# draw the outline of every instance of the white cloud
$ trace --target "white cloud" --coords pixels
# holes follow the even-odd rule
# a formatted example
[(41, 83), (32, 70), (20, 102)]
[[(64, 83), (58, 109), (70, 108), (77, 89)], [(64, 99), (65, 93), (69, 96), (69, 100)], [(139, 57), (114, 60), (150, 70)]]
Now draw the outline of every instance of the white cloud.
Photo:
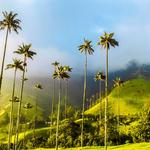
[[(76, 63), (76, 57), (69, 53), (63, 50), (64, 51), (57, 49), (59, 48), (50, 48), (52, 47), (46, 48), (35, 48), (37, 47), (33, 45), (33, 49), (37, 54), (38, 55), (34, 56), (33, 60), (28, 60), (28, 75), (30, 76), (35, 75), (39, 76), (46, 75), (48, 76), (52, 71), (52, 68), (51, 63), (57, 60), (58, 61), (63, 65), (69, 65), (73, 67), (73, 68), (77, 68), (74, 66), (78, 65)], [(6, 54), (5, 65), (6, 67), (7, 64), (12, 62), (12, 58), (16, 57), (22, 59), (22, 57), (13, 53), (18, 47), (18, 45), (20, 45), (23, 43), (27, 44), (29, 43), (25, 38), (20, 35), (10, 34), (8, 38), (7, 50)], [(5, 32), (1, 32), (0, 41), (1, 45), (0, 43), (0, 66), (1, 68), (2, 55), (3, 57), (4, 42)], [(12, 72), (13, 71), (5, 71), (4, 74), (4, 76), (10, 76)]]
[(30, 75), (43, 76), (43, 75), (50, 76), (52, 74), (53, 68), (51, 64), (55, 61), (61, 62), (59, 63), (62, 65), (69, 65), (73, 67), (75, 66), (75, 59), (77, 58), (75, 58), (70, 54), (64, 51), (62, 51), (56, 48), (47, 48), (43, 49), (45, 48), (39, 49), (41, 48), (36, 48), (37, 50), (37, 55), (35, 56), (33, 62), (32, 59), (29, 63), (29, 69), (28, 69), (30, 73), (29, 73)]
[(127, 21), (122, 24), (117, 25), (114, 31), (118, 37), (120, 44), (118, 48), (117, 47), (117, 52), (114, 52), (113, 59), (115, 60), (114, 62), (116, 65), (118, 60), (120, 66), (127, 64), (129, 61), (134, 59), (140, 62), (141, 63), (150, 63), (149, 57), (150, 56), (146, 54), (149, 54), (150, 45), (149, 41), (150, 37), (150, 24), (147, 24), (137, 23), (135, 19), (135, 22), (127, 22)]
[[(23, 37), (16, 35), (13, 34), (12, 36), (11, 33), (8, 37), (7, 48), (6, 57), (6, 61), (10, 60), (10, 59), (13, 55), (13, 51), (14, 51), (19, 47), (17, 46), (21, 44), (21, 43), (26, 41)], [(5, 38), (5, 33), (3, 33), (5, 32), (1, 33), (0, 42), (1, 43), (0, 46), (0, 61), (2, 58), (3, 53)]]
[(97, 27), (96, 29), (96, 33), (101, 34), (102, 34), (107, 31), (105, 28)]
[[(7, 49), (5, 59), (5, 66), (4, 66), (5, 68), (8, 63), (12, 63), (12, 58), (20, 58), (20, 56), (14, 54), (13, 51), (17, 50), (18, 46), (19, 45), (23, 43), (24, 41), (26, 44), (26, 41), (22, 36), (13, 34), (10, 34), (8, 37)], [(4, 48), (5, 32), (1, 32), (0, 35), (1, 35), (0, 38), (0, 44), (1, 42), (0, 47), (0, 69), (1, 67), (2, 60)], [(4, 77), (6, 75), (10, 75), (11, 72), (9, 71), (5, 71), (4, 73)]]

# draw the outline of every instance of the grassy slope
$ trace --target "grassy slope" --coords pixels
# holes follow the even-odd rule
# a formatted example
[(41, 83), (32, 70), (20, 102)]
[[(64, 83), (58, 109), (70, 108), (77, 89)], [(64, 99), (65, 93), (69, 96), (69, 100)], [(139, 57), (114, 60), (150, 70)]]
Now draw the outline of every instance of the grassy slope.
[[(146, 104), (149, 104), (150, 98), (150, 82), (143, 79), (133, 79), (135, 80), (128, 81), (125, 83), (123, 87), (122, 86), (120, 92), (121, 96), (120, 101), (120, 105), (121, 111), (120, 109), (121, 114), (125, 114), (134, 113), (140, 110), (142, 105), (143, 107), (145, 103)], [(117, 113), (116, 104), (116, 89), (114, 89), (109, 96), (109, 103), (112, 107), (114, 109), (110, 111)], [(98, 113), (99, 109), (99, 104), (96, 105), (90, 109), (86, 111), (86, 114), (94, 114)], [(41, 128), (36, 130), (37, 135), (39, 135), (39, 133), (45, 133), (50, 129), (48, 128)], [(27, 131), (26, 135), (30, 137), (32, 133), (32, 131)], [(138, 99), (134, 99), (135, 97), (135, 93), (136, 95), (137, 93)], [(20, 135), (20, 139), (22, 139), (22, 132)], [(140, 91), (142, 92), (139, 92)], [(104, 103), (104, 100), (103, 101)]]
[[(121, 110), (121, 114), (135, 113), (141, 109), (141, 106), (144, 106), (144, 104), (149, 104), (150, 96), (150, 82), (143, 79), (134, 79), (136, 80), (127, 81), (123, 87), (121, 87), (120, 94), (121, 92), (120, 104)], [(117, 112), (116, 107), (116, 89), (114, 89), (109, 96), (109, 103), (114, 109), (111, 111), (116, 112)], [(90, 109), (86, 111), (86, 114), (94, 114), (98, 113), (99, 109), (99, 104), (96, 105)], [(44, 134), (48, 132), (49, 130), (49, 128), (40, 128), (42, 129), (37, 129), (36, 132), (38, 134)], [(27, 131), (26, 136), (28, 137), (32, 136), (32, 129), (31, 131)], [(20, 134), (20, 139), (24, 138), (23, 137), (23, 133)], [(104, 100), (103, 101), (104, 103)]]
[[(128, 144), (116, 146), (108, 146), (108, 150), (150, 150), (150, 143), (138, 143), (136, 144)], [(89, 150), (104, 150), (104, 147), (85, 147), (82, 149)], [(67, 150), (81, 150), (81, 148), (67, 148), (69, 149), (64, 149)], [(34, 149), (37, 150), (56, 150), (54, 149), (49, 149), (37, 148), (39, 149)], [(60, 150), (63, 150), (63, 148), (60, 148)]]
[[(4, 121), (5, 119), (6, 114), (10, 115), (10, 104), (9, 99), (11, 99), (11, 91), (9, 88), (8, 91), (6, 90), (3, 91), (3, 95), (1, 96), (0, 97), (0, 107), (1, 105), (0, 110), (0, 142), (2, 142), (6, 141), (8, 136), (7, 132), (8, 128), (8, 124), (7, 122), (3, 123), (3, 119)], [(28, 112), (24, 110), (24, 107), (22, 113), (26, 117), (29, 122), (30, 119), (30, 121), (34, 119), (35, 109), (35, 107), (31, 108), (33, 109), (28, 110)], [(25, 92), (24, 97), (24, 102), (23, 104), (27, 103), (25, 102), (29, 102), (33, 105), (35, 104), (35, 100), (36, 98), (35, 94), (34, 96), (27, 95)], [(43, 116), (43, 109), (40, 107), (38, 107), (38, 111), (37, 116), (38, 116), (38, 120), (42, 120)], [(14, 112), (16, 116), (17, 113), (18, 103), (15, 103), (14, 106), (14, 110), (15, 110)], [(17, 97), (19, 94), (19, 92), (17, 92)], [(8, 121), (9, 123), (9, 119), (8, 117)]]
[[(40, 128), (35, 130), (35, 134), (38, 135), (42, 136), (43, 134), (43, 136), (49, 133), (50, 129), (50, 127), (46, 127), (44, 128)], [(26, 134), (26, 138), (31, 138), (33, 135), (33, 130), (30, 130), (26, 131), (25, 136)], [(19, 134), (19, 140), (23, 140), (24, 136), (24, 132), (23, 132)], [(14, 135), (13, 138), (11, 139), (14, 139)]]
[[(2, 93), (0, 96), (0, 123), (5, 113), (6, 115), (6, 113), (10, 114), (10, 106), (11, 104), (9, 100), (11, 99), (12, 89), (12, 80), (10, 79), (6, 79), (8, 80), (4, 80), (4, 82), (3, 86)], [(23, 101), (22, 106), (28, 102), (29, 102), (34, 106), (35, 104), (35, 100), (36, 98), (39, 102), (40, 98), (38, 96), (39, 93), (34, 89), (34, 86), (32, 87), (28, 85), (28, 87), (25, 83), (25, 88), (24, 88), (25, 90), (23, 94)], [(28, 120), (32, 120), (34, 119), (34, 115), (35, 111), (34, 107), (32, 109), (27, 112), (29, 113), (27, 113), (24, 111), (22, 111), (23, 115), (27, 115), (26, 116)], [(16, 87), (15, 96), (20, 97), (20, 87), (21, 83), (20, 80), (17, 79)], [(39, 120), (43, 118), (42, 115), (43, 117), (43, 109), (39, 103), (38, 105), (38, 118)], [(19, 103), (14, 103), (14, 113), (17, 114), (18, 104)], [(29, 92), (26, 90), (29, 89)]]
[[(125, 115), (129, 114), (133, 114), (140, 111), (143, 106), (146, 105), (150, 105), (150, 81), (142, 79), (143, 78), (137, 78), (139, 79), (130, 80), (124, 83), (124, 86), (120, 87), (120, 97), (119, 101), (120, 105), (120, 114)], [(110, 111), (116, 114), (117, 114), (117, 100), (118, 102), (117, 95), (117, 90), (116, 88), (110, 93), (109, 98), (109, 105)], [(85, 114), (97, 114), (99, 111), (100, 103), (97, 104), (85, 112)], [(102, 101), (102, 105), (104, 106), (104, 98)]]
[[(43, 127), (45, 128), (41, 128), (35, 129), (35, 133), (38, 137), (38, 135), (42, 136), (43, 134), (43, 136), (49, 133), (50, 129), (50, 127)], [(25, 133), (25, 137), (28, 138), (32, 138), (33, 136), (33, 130), (27, 130)], [(0, 134), (0, 142), (5, 143), (7, 143), (7, 135), (8, 134), (4, 135)], [(22, 133), (19, 133), (19, 140), (23, 140), (24, 138), (24, 132), (20, 132)], [(14, 136), (12, 136), (12, 143), (14, 140)], [(5, 139), (4, 137), (5, 136)]]

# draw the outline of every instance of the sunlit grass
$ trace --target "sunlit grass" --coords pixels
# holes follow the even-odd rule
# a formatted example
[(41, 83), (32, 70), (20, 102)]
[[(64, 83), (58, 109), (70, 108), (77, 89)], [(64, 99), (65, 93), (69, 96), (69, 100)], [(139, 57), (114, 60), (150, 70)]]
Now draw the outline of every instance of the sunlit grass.
[[(150, 143), (138, 143), (136, 144), (128, 144), (116, 146), (108, 146), (108, 150), (150, 150)], [(85, 147), (82, 149), (89, 150), (104, 150), (104, 147), (95, 147), (91, 146), (93, 147)], [(81, 148), (69, 148), (65, 149), (63, 148), (58, 149), (61, 150), (81, 150)], [(34, 150), (56, 150), (54, 148), (50, 149), (40, 148)]]
[[(141, 79), (143, 78), (140, 78), (136, 79), (125, 82), (124, 87), (123, 85), (120, 89), (120, 96), (119, 100), (120, 108), (120, 114), (123, 115), (133, 114), (139, 112), (144, 105), (149, 105), (150, 93), (150, 82), (147, 80)], [(117, 95), (117, 91), (118, 90), (114, 89), (109, 96), (109, 103), (110, 111), (114, 113), (115, 114), (117, 114), (117, 99), (118, 101)], [(92, 114), (94, 115), (99, 113), (100, 104), (99, 103), (97, 104), (85, 112), (85, 114)], [(102, 100), (102, 104), (104, 107), (104, 103), (105, 99)]]
[[(42, 136), (43, 134), (43, 136), (49, 132), (50, 131), (50, 127), (46, 127), (44, 128), (40, 128), (35, 130), (35, 134), (38, 135)], [(28, 132), (27, 130), (25, 134), (26, 138), (30, 138), (33, 137), (33, 130), (28, 130)], [(19, 134), (19, 140), (23, 140), (24, 136), (24, 132), (23, 132)], [(13, 135), (12, 140), (13, 142), (14, 137)]]

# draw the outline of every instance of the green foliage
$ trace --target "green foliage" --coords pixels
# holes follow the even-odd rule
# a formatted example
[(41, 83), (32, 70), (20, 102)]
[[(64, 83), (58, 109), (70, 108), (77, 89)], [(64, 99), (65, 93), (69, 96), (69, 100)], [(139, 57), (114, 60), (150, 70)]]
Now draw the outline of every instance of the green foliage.
[[(75, 143), (74, 142), (78, 137), (80, 133), (80, 129), (79, 125), (73, 122), (68, 120), (67, 118), (66, 121), (65, 119), (62, 123), (61, 121), (61, 126), (59, 130), (58, 141), (58, 145), (61, 147), (73, 147)], [(56, 131), (53, 131), (52, 138), (51, 136), (48, 140), (48, 146), (50, 147), (54, 147), (55, 145), (55, 144), (53, 140), (55, 137), (56, 139), (55, 132)]]
[(150, 108), (147, 108), (147, 107), (143, 109), (139, 115), (139, 120), (136, 121), (132, 123), (130, 128), (128, 129), (130, 129), (130, 133), (133, 139), (133, 142), (150, 142)]
[(5, 112), (1, 117), (0, 115), (0, 126), (3, 126), (8, 124), (9, 122), (9, 117), (8, 113)]
[(29, 149), (37, 147), (45, 147), (45, 146), (47, 139), (46, 137), (41, 136), (39, 137), (28, 139), (28, 140), (26, 144), (26, 148)]

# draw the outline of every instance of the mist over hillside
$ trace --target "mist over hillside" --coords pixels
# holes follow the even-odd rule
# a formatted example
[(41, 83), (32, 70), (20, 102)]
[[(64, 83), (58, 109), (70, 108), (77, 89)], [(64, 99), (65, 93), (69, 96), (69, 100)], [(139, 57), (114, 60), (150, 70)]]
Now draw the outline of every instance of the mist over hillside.
[[(51, 104), (53, 92), (53, 81), (51, 78), (41, 77), (30, 77), (28, 81), (26, 82), (25, 87), (24, 97), (25, 101), (30, 101), (32, 98), (33, 102), (35, 98), (37, 98), (39, 107), (43, 108), (47, 116), (50, 112)], [(113, 87), (113, 81), (116, 77), (117, 76), (121, 77), (122, 80), (127, 80), (135, 78), (139, 76), (144, 78), (146, 79), (150, 79), (150, 65), (148, 64), (139, 64), (135, 62), (137, 61), (131, 61), (127, 66), (125, 69), (121, 69), (116, 71), (113, 71), (109, 73), (109, 89), (111, 90)], [(81, 75), (72, 75), (70, 80), (69, 83), (69, 99), (68, 103), (69, 103), (77, 107), (80, 107), (82, 103), (82, 99), (83, 87), (84, 77)], [(87, 98), (89, 98), (97, 93), (98, 93), (99, 87), (98, 82), (95, 82), (94, 79), (93, 80), (96, 71), (94, 72), (88, 72), (87, 83)], [(5, 96), (2, 100), (1, 98), (1, 103), (7, 103), (11, 97), (12, 82), (12, 78), (8, 78), (4, 80), (4, 87), (3, 92)], [(43, 88), (43, 90), (39, 91), (35, 90), (34, 86), (37, 82), (38, 83), (42, 84)], [(65, 81), (62, 81), (62, 95), (66, 96), (65, 95), (65, 85), (66, 87)], [(19, 96), (20, 82), (19, 78), (18, 80), (17, 87), (17, 96)], [(56, 100), (58, 96), (58, 84), (56, 80)], [(103, 89), (104, 91), (104, 86)], [(63, 98), (62, 101), (63, 103)]]

